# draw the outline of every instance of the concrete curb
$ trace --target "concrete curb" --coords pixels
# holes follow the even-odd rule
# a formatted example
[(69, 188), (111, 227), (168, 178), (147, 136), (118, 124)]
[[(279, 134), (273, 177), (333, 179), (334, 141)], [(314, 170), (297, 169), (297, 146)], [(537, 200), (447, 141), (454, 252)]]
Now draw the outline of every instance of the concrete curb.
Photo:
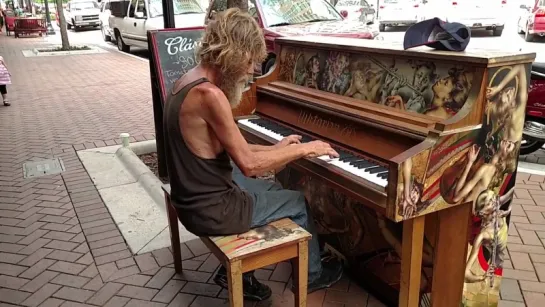
[(150, 153), (156, 151), (156, 146), (155, 141), (145, 141), (131, 144), (129, 147), (121, 147), (116, 151), (116, 155), (123, 164), (127, 170), (146, 191), (154, 201), (162, 212), (166, 212), (164, 204), (164, 195), (161, 188), (162, 183), (155, 175), (140, 159), (138, 155)]
[(130, 143), (129, 148), (137, 155), (141, 155), (155, 152), (157, 151), (156, 146), (156, 141), (154, 140), (149, 140), (145, 141), (132, 143)]

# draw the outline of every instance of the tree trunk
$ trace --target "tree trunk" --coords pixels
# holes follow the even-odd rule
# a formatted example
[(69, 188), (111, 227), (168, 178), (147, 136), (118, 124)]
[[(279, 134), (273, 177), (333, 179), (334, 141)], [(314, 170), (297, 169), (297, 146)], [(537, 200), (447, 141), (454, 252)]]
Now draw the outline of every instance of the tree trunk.
[(227, 7), (230, 8), (237, 7), (243, 11), (246, 12), (248, 12), (248, 0), (227, 0)]
[[(227, 6), (226, 8), (230, 8), (237, 7), (243, 11), (248, 13), (248, 1), (250, 0), (226, 0), (226, 2), (221, 1), (222, 0), (217, 0), (213, 1), (209, 1), (209, 5), (206, 12), (205, 17), (205, 25), (207, 25), (209, 21), (209, 16), (211, 16), (210, 20), (211, 19), (214, 19), (214, 14), (219, 12), (214, 11), (218, 9), (221, 11), (225, 10), (224, 4), (225, 6), (225, 2)], [(217, 4), (214, 7), (213, 9), (213, 4)], [(219, 5), (216, 3), (220, 3)]]
[(60, 30), (62, 45), (62, 50), (66, 51), (70, 50), (70, 46), (69, 42), (68, 37), (66, 22), (64, 14), (63, 1), (61, 0), (56, 0), (56, 4), (58, 15), (57, 13), (59, 20)]

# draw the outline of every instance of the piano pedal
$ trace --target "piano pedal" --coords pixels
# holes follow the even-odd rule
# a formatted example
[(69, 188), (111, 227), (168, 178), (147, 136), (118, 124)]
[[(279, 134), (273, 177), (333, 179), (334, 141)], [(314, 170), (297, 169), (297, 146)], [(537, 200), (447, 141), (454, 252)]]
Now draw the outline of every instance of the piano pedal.
[(421, 293), (420, 303), (419, 307), (431, 307), (431, 293), (423, 293), (422, 295)]

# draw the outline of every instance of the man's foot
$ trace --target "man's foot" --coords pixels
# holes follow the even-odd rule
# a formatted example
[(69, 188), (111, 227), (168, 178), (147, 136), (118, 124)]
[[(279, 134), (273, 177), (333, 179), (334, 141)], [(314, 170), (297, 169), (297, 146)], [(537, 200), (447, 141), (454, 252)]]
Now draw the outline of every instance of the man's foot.
[[(341, 261), (334, 257), (331, 257), (326, 260), (322, 262), (322, 274), (315, 280), (307, 285), (307, 293), (311, 293), (323, 289), (328, 288), (332, 286), (338, 282), (342, 278), (343, 272), (343, 266)], [(292, 284), (292, 290), (295, 294), (295, 288)]]
[(4, 106), (10, 106), (11, 104), (9, 102), (5, 101), (3, 102)]
[[(243, 274), (243, 293), (244, 299), (255, 301), (262, 301), (268, 299), (272, 294), (271, 288), (266, 285), (259, 282), (255, 277), (253, 273), (248, 272)], [(214, 278), (214, 282), (223, 288), (228, 289), (228, 285), (227, 272), (225, 267), (221, 266), (218, 272)]]

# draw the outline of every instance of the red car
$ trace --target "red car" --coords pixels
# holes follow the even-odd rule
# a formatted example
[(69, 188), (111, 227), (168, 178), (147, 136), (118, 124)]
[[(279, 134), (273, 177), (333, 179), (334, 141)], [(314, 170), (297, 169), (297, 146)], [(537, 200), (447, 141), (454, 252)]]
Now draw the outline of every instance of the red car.
[(528, 5), (522, 4), (520, 7), (523, 11), (519, 19), (518, 26), (518, 32), (521, 34), (525, 33), (525, 40), (529, 42), (533, 41), (536, 35), (541, 37), (545, 36), (545, 0), (536, 0), (532, 5)]
[[(366, 39), (375, 39), (379, 33), (378, 29), (374, 29), (362, 22), (344, 20), (344, 17), (326, 0), (249, 0), (249, 13), (256, 18), (257, 21), (263, 29), (269, 55), (262, 66), (262, 73), (268, 72), (274, 64), (276, 56), (274, 53), (274, 44), (275, 38), (285, 36), (316, 35), (338, 37), (348, 37)], [(209, 11), (211, 15), (217, 12), (221, 12), (227, 8), (227, 0), (211, 0), (211, 7)], [(211, 17), (207, 15), (207, 19)]]

